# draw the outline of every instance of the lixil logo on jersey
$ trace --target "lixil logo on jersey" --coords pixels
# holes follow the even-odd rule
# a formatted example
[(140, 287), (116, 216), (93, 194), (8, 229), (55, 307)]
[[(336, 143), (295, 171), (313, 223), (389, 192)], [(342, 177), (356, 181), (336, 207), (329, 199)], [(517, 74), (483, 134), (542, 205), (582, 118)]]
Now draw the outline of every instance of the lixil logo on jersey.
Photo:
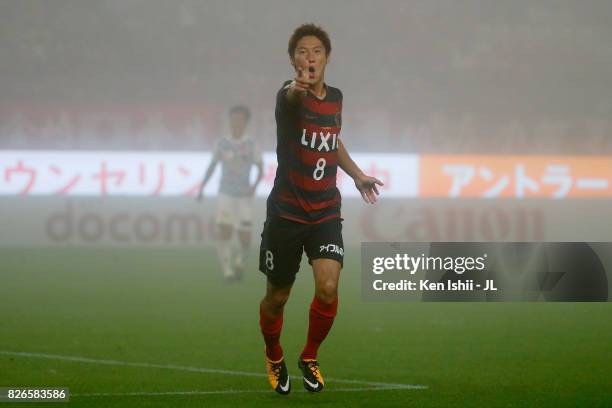
[(323, 149), (327, 152), (336, 150), (338, 146), (337, 135), (336, 133), (332, 134), (331, 132), (323, 133), (325, 132), (312, 132), (309, 140), (306, 129), (303, 129), (301, 140), (301, 144), (308, 147), (308, 146), (312, 149), (316, 149), (321, 152)]
[(340, 256), (344, 256), (344, 252), (343, 248), (338, 245), (329, 243), (331, 244), (329, 244), (320, 246), (320, 252), (335, 253), (339, 254)]

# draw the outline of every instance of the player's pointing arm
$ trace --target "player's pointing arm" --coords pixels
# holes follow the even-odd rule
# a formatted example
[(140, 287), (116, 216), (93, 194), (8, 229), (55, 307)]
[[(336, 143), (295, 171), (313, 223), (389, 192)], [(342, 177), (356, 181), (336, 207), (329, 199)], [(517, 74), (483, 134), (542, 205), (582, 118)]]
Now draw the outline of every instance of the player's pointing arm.
[(287, 94), (287, 100), (292, 104), (299, 103), (306, 93), (311, 87), (313, 81), (310, 77), (310, 74), (306, 74), (305, 71), (306, 69), (302, 67), (297, 67), (297, 75), (291, 83), (287, 85), (288, 89)]

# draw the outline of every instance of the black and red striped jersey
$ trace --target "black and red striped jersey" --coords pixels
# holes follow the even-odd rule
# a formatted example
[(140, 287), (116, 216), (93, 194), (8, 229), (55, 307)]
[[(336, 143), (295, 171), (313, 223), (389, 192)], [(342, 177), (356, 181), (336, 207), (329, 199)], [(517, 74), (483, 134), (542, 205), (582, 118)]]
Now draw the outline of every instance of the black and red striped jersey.
[(326, 221), (340, 216), (341, 198), (336, 182), (339, 138), (341, 127), (342, 95), (340, 89), (325, 85), (327, 94), (321, 100), (310, 92), (303, 97), (301, 102), (293, 105), (288, 102), (286, 95), (290, 81), (286, 81), (277, 94), (275, 114), (277, 127), (277, 157), (278, 165), (273, 188), (267, 200), (267, 214), (307, 224), (314, 224)]

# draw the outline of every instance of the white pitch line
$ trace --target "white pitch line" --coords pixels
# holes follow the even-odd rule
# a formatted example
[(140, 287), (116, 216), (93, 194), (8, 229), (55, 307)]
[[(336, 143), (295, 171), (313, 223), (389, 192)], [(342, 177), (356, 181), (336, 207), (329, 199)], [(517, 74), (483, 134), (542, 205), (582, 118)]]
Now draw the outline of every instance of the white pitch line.
[[(231, 394), (260, 393), (268, 394), (272, 391), (270, 389), (266, 390), (214, 390), (192, 391), (177, 391), (155, 392), (139, 392), (117, 393), (86, 393), (70, 394), (70, 397), (111, 397), (134, 396), (167, 396), (198, 395)], [(376, 391), (403, 390), (406, 387), (356, 387), (354, 388), (342, 388), (332, 389), (326, 388), (325, 393), (334, 392), (353, 392)], [(307, 393), (307, 391), (302, 389), (297, 390), (293, 390), (292, 393)]]
[[(266, 377), (266, 374), (231, 370), (216, 369), (169, 364), (163, 364), (121, 361), (117, 360), (97, 359), (84, 357), (59, 355), (42, 353), (20, 352), (0, 350), (0, 355), (16, 356), (57, 360), (105, 365), (112, 365), (146, 368), (167, 369), (192, 372), (227, 375), (257, 377)], [(327, 380), (339, 383), (368, 385), (375, 388), (375, 389), (427, 389), (428, 387), (424, 385), (403, 384), (341, 379), (331, 378)], [(244, 390), (240, 392), (254, 392), (252, 391)], [(292, 378), (301, 379), (301, 377), (296, 377), (292, 376)], [(373, 390), (373, 388), (362, 389), (365, 390)]]
[(116, 393), (92, 393), (70, 394), (70, 397), (105, 397), (128, 396), (166, 396), (189, 395), (199, 395), (222, 394), (231, 394), (254, 393), (270, 393), (272, 390), (211, 390), (207, 391), (186, 391), (152, 392), (138, 392)]

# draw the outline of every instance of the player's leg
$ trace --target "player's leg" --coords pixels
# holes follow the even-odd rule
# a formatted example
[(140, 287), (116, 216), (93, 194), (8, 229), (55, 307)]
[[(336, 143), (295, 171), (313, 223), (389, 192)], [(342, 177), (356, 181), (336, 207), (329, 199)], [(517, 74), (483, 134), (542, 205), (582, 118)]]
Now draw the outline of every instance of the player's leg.
[(237, 279), (241, 279), (244, 273), (245, 269), (246, 259), (248, 255), (250, 249), (251, 237), (251, 223), (246, 224), (241, 222), (237, 230), (238, 235), (239, 243), (233, 262), (233, 266), (235, 274)]
[(280, 361), (283, 357), (283, 351), (280, 342), (280, 336), (282, 328), (284, 307), (289, 297), (292, 285), (292, 283), (281, 285), (277, 285), (268, 280), (267, 284), (266, 293), (260, 303), (260, 326), (266, 347), (266, 356), (273, 361)]
[(240, 198), (238, 207), (239, 215), (239, 223), (237, 229), (239, 241), (239, 245), (234, 262), (234, 269), (238, 279), (241, 277), (245, 268), (245, 260), (249, 252), (251, 243), (252, 227), (252, 200), (250, 197)]
[(292, 283), (279, 286), (268, 280), (267, 285), (266, 294), (260, 303), (260, 327), (265, 343), (265, 360), (269, 383), (274, 390), (280, 394), (287, 395), (291, 391), (290, 379), (280, 342), (280, 337), (282, 329), (284, 306), (288, 299), (291, 291)]
[(217, 223), (217, 252), (222, 267), (223, 277), (228, 281), (234, 279), (234, 272), (232, 268), (231, 240), (233, 233), (233, 225), (225, 223)]
[(337, 260), (329, 259), (314, 259), (312, 263), (313, 272), (315, 284), (315, 293), (310, 308), (310, 314), (311, 316), (308, 337), (306, 345), (301, 355), (302, 359), (316, 359), (318, 348), (327, 335), (332, 325), (337, 312), (338, 298), (338, 285), (341, 268), (341, 264)]
[(306, 248), (313, 271), (315, 286), (315, 291), (309, 312), (309, 326), (306, 344), (300, 356), (298, 365), (302, 372), (304, 385), (307, 390), (313, 392), (318, 392), (323, 389), (324, 383), (317, 358), (318, 349), (330, 331), (337, 313), (338, 301), (338, 287), (340, 272), (342, 268), (344, 251), (341, 230), (341, 219), (336, 219), (316, 227), (310, 236)]
[(266, 219), (261, 237), (259, 268), (267, 277), (266, 293), (260, 303), (260, 327), (265, 343), (266, 364), (269, 382), (274, 390), (281, 394), (288, 394), (290, 390), (290, 381), (285, 362), (280, 340), (283, 322), (283, 316), (284, 306), (288, 299), (300, 263), (303, 245), (300, 239), (300, 226), (292, 222), (274, 217)]
[(232, 265), (232, 257), (231, 240), (233, 235), (235, 214), (232, 211), (232, 202), (231, 197), (221, 193), (218, 196), (216, 220), (217, 227), (216, 230), (216, 241), (218, 257), (222, 268), (223, 276), (226, 281), (231, 281), (234, 276)]

